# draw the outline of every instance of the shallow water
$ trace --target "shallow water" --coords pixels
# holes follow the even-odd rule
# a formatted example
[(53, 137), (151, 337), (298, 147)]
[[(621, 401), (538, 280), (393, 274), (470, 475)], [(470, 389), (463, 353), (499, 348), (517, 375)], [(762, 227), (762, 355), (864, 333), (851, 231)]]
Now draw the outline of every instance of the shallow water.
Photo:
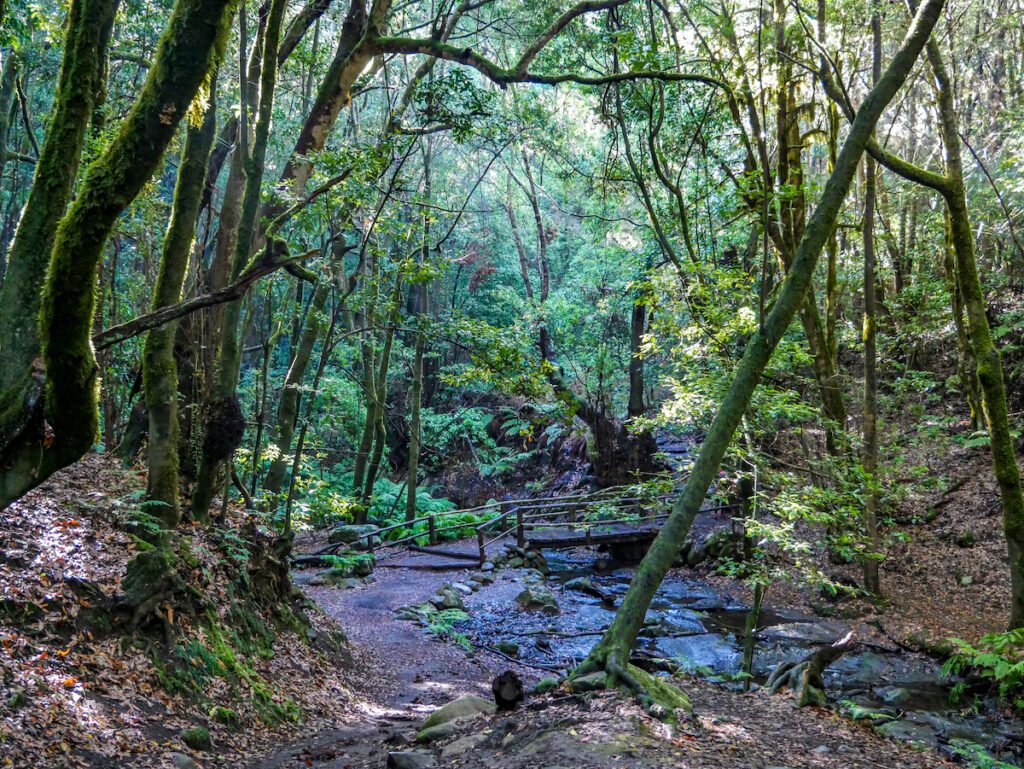
[[(925, 743), (952, 753), (960, 741), (982, 744), (990, 753), (1015, 764), (1024, 756), (1024, 722), (1001, 715), (993, 701), (979, 700), (976, 712), (949, 702), (951, 683), (942, 677), (940, 664), (920, 654), (867, 650), (845, 655), (824, 674), (828, 696), (835, 701), (848, 701), (877, 713), (877, 722), (898, 720), (891, 736)], [(555, 616), (519, 611), (512, 599), (525, 586), (510, 573), (475, 595), (470, 618), (456, 625), (456, 630), (469, 636), (478, 645), (492, 646), (505, 640), (519, 644), (518, 659), (565, 672), (584, 659), (615, 615), (599, 598), (565, 588), (566, 582), (581, 576), (620, 602), (633, 575), (633, 568), (620, 568), (607, 575), (594, 574), (590, 557), (555, 552), (547, 553), (551, 575), (542, 583), (557, 599), (560, 610)], [(722, 593), (706, 583), (672, 573), (652, 601), (637, 647), (645, 655), (673, 660), (684, 671), (737, 688), (743, 685), (735, 678), (741, 669), (743, 633), (749, 608), (729, 593)], [(754, 682), (763, 682), (779, 662), (800, 658), (821, 645), (843, 637), (849, 628), (841, 623), (778, 607), (764, 606), (759, 616), (752, 674)]]

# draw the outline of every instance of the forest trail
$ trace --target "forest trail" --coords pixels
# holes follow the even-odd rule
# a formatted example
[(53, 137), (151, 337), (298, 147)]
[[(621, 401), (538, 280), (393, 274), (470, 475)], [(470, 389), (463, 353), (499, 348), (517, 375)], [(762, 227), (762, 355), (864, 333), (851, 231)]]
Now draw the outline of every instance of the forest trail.
[[(811, 767), (818, 769), (894, 766), (916, 769), (953, 766), (937, 754), (917, 752), (825, 710), (797, 707), (789, 697), (769, 697), (761, 691), (743, 695), (692, 677), (681, 683), (694, 700), (696, 718), (674, 730), (646, 714), (632, 699), (611, 691), (575, 697), (561, 688), (547, 695), (532, 695), (517, 712), (457, 721), (454, 729), (435, 742), (423, 744), (413, 742), (423, 720), (436, 707), (469, 693), (490, 700), (490, 681), (499, 671), (515, 669), (529, 690), (545, 672), (516, 664), (479, 648), (471, 655), (455, 643), (443, 643), (415, 623), (395, 618), (401, 607), (426, 601), (446, 583), (470, 577), (380, 566), (369, 584), (346, 590), (323, 586), (305, 586), (305, 593), (348, 630), (351, 643), (363, 648), (360, 657), (371, 663), (373, 679), (364, 694), (364, 720), (298, 740), (247, 766), (251, 769), (348, 769), (391, 766), (387, 754), (399, 753), (414, 766), (537, 769), (541, 767), (589, 767), (641, 769), (670, 766), (698, 769), (739, 769), (743, 767)], [(505, 569), (495, 581), (466, 599), (467, 608), (499, 633), (512, 627), (494, 620), (487, 610), (514, 603), (514, 596), (532, 581), (529, 570)]]

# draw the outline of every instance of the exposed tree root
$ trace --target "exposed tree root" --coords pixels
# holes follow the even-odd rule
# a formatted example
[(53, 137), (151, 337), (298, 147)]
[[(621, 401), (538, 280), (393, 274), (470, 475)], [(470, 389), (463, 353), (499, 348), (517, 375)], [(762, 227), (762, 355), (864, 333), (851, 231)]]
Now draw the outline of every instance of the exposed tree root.
[(823, 673), (826, 668), (844, 655), (852, 647), (854, 635), (852, 631), (841, 639), (832, 644), (818, 649), (801, 660), (790, 660), (780, 663), (772, 672), (765, 685), (770, 694), (775, 694), (788, 686), (797, 696), (800, 707), (808, 705), (826, 706), (827, 701), (823, 679)]

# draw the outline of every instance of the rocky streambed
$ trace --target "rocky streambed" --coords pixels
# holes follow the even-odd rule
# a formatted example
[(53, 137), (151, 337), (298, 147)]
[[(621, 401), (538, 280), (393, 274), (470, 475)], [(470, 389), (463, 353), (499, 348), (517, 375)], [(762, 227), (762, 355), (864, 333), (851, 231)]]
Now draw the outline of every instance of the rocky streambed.
[[(429, 603), (402, 607), (396, 615), (452, 637), (469, 649), (495, 651), (537, 671), (537, 676), (562, 677), (586, 656), (610, 622), (633, 574), (632, 567), (599, 574), (592, 571), (593, 553), (549, 553), (547, 560), (513, 550), (498, 560), (498, 568), (452, 580)], [(1015, 766), (1024, 758), (1024, 722), (1001, 712), (997, 701), (983, 693), (967, 693), (958, 704), (950, 701), (953, 682), (943, 676), (939, 661), (886, 644), (861, 643), (824, 672), (829, 699), (849, 717), (871, 721), (879, 732), (900, 741), (966, 758), (982, 756), (980, 763), (993, 759)], [(683, 672), (736, 689), (742, 689), (743, 631), (749, 607), (732, 595), (696, 578), (689, 570), (673, 570), (651, 604), (636, 652), (653, 660), (664, 659)], [(853, 628), (849, 624), (783, 608), (765, 606), (759, 616), (752, 670), (753, 687), (757, 687), (781, 661), (800, 659), (823, 644), (833, 643)], [(449, 613), (441, 631), (434, 616), (452, 608), (469, 616)]]

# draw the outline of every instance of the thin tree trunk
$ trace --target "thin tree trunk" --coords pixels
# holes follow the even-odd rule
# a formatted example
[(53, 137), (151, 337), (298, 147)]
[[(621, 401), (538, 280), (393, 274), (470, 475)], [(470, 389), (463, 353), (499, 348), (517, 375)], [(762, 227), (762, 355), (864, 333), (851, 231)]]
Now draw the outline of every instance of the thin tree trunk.
[[(864, 491), (864, 521), (870, 552), (863, 564), (864, 586), (875, 595), (880, 594), (879, 562), (875, 556), (881, 551), (877, 518), (879, 497), (877, 486), (878, 445), (877, 434), (877, 344), (875, 280), (875, 242), (874, 235), (877, 169), (875, 160), (868, 155), (865, 159), (865, 187), (862, 231), (864, 252), (863, 267), (864, 314), (863, 323), (864, 368), (863, 447), (863, 464), (866, 487)], [(878, 5), (874, 3), (871, 23), (873, 42), (872, 82), (876, 84), (881, 74), (881, 25)]]
[(282, 488), (291, 450), (301, 397), (301, 387), (316, 342), (323, 326), (324, 310), (331, 291), (331, 283), (326, 280), (318, 284), (314, 292), (300, 339), (286, 377), (277, 412), (277, 454), (272, 462), (263, 485), (264, 489), (271, 494), (278, 494)]
[[(147, 499), (163, 503), (162, 514), (165, 529), (175, 529), (180, 520), (178, 493), (178, 375), (174, 352), (177, 323), (173, 322), (149, 332), (145, 342), (142, 363), (144, 392), (149, 418)], [(193, 241), (206, 175), (207, 163), (216, 131), (216, 71), (210, 77), (210, 101), (201, 124), (189, 127), (178, 173), (170, 223), (166, 232), (152, 304), (153, 310), (173, 304), (180, 300)]]
[(808, 293), (817, 260), (834, 227), (865, 148), (881, 114), (908, 77), (941, 12), (944, 0), (927, 0), (916, 15), (907, 36), (886, 71), (862, 103), (817, 206), (807, 226), (788, 273), (770, 313), (748, 343), (732, 383), (714, 419), (682, 494), (677, 498), (670, 515), (637, 570), (613, 623), (578, 671), (606, 670), (613, 678), (638, 689), (647, 689), (628, 666), (629, 654), (646, 615), (652, 597), (678, 554), (737, 428), (773, 352)]
[(368, 464), (363, 490), (363, 500), (369, 500), (381, 465), (386, 439), (386, 427), (385, 422), (387, 410), (386, 406), (388, 377), (393, 343), (400, 317), (402, 293), (401, 284), (401, 274), (396, 277), (391, 310), (377, 374), (375, 391), (376, 413), (374, 428), (374, 445), (372, 455)]
[[(259, 106), (251, 153), (247, 149), (248, 141), (247, 96), (245, 84), (240, 88), (242, 109), (239, 130), (239, 146), (235, 152), (243, 151), (247, 176), (232, 266), (232, 279), (237, 279), (246, 268), (257, 227), (257, 220), (261, 202), (261, 189), (277, 82), (278, 50), (286, 0), (272, 0), (262, 41), (262, 61), (260, 72)], [(237, 409), (236, 391), (241, 363), (240, 329), (242, 312), (242, 300), (236, 300), (226, 305), (223, 316), (217, 377), (211, 400), (211, 407), (219, 414), (234, 413)], [(225, 461), (229, 461), (233, 450), (221, 444), (214, 452), (211, 440), (204, 440), (204, 450), (191, 507), (193, 517), (199, 521), (208, 521), (217, 475)], [(216, 415), (212, 421), (221, 421)]]

